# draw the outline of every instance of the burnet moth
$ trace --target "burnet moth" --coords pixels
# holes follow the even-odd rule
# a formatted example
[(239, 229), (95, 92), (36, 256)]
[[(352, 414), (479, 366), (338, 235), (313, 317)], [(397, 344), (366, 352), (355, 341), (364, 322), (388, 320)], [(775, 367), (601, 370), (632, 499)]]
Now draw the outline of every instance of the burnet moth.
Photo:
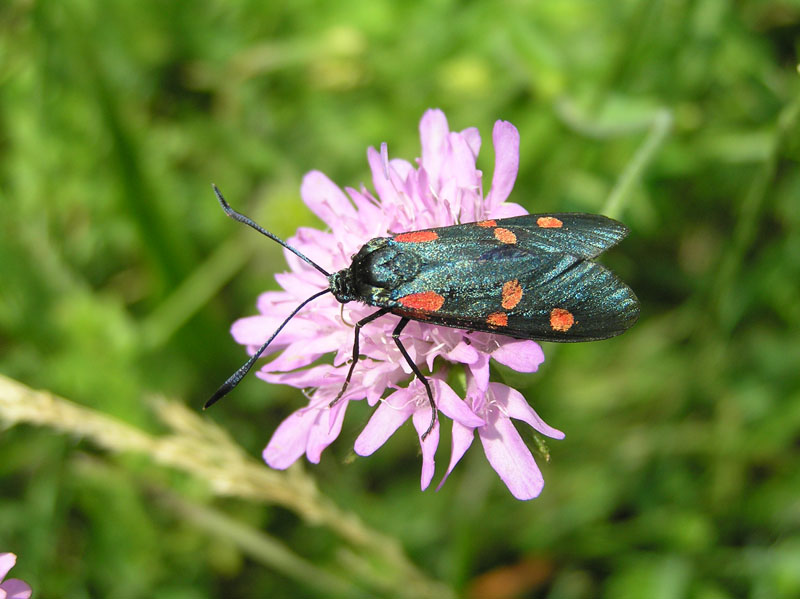
[(402, 233), (370, 240), (353, 256), (351, 266), (332, 274), (247, 217), (232, 209), (216, 186), (212, 187), (226, 215), (269, 237), (325, 275), (330, 285), (303, 301), (243, 365), (221, 385), (203, 407), (208, 408), (237, 385), (288, 322), (308, 303), (329, 292), (341, 303), (359, 301), (379, 309), (356, 323), (350, 369), (339, 393), (329, 406), (335, 405), (344, 395), (359, 359), (359, 335), (362, 327), (388, 313), (402, 317), (391, 336), (414, 374), (424, 385), (432, 412), (430, 425), (421, 438), (425, 439), (436, 422), (437, 412), (430, 384), (403, 345), (399, 336), (410, 320), (472, 331), (495, 333), (521, 339), (556, 342), (576, 342), (602, 340), (622, 333), (638, 321), (639, 303), (633, 291), (612, 272), (592, 260), (625, 237), (629, 230), (622, 224), (604, 216), (579, 213), (534, 214)]

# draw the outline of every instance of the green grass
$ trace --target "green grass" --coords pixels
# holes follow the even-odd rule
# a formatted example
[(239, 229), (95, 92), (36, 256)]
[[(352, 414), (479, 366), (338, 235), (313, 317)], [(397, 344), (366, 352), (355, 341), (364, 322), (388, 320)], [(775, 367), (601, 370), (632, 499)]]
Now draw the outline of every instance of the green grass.
[[(0, 7), (0, 368), (0, 493), (0, 549), (19, 555), (12, 575), (30, 581), (36, 597), (168, 598), (342, 596), (483, 596), (569, 598), (787, 598), (800, 596), (800, 153), (800, 4), (795, 0), (604, 1), (368, 3), (7, 0)], [(235, 318), (254, 313), (254, 301), (285, 265), (279, 249), (224, 218), (209, 187), (215, 181), (235, 205), (284, 237), (300, 226), (321, 226), (298, 198), (303, 173), (319, 168), (341, 186), (370, 182), (365, 149), (387, 141), (392, 157), (419, 156), (418, 121), (427, 107), (443, 108), (454, 130), (478, 126), (484, 141), (479, 164), (489, 178), (492, 169), (491, 126), (499, 117), (515, 123), (521, 134), (521, 172), (512, 197), (531, 211), (601, 211), (623, 220), (633, 233), (604, 259), (638, 292), (643, 318), (626, 336), (602, 343), (545, 347), (546, 362), (536, 375), (503, 373), (567, 439), (548, 443), (544, 494), (534, 502), (515, 502), (475, 446), (440, 492), (420, 493), (418, 445), (408, 424), (373, 457), (353, 459), (352, 443), (370, 412), (352, 409), (342, 434), (317, 465), (278, 475), (259, 462), (261, 450), (280, 421), (304, 401), (299, 391), (250, 380), (209, 415), (194, 412), (245, 355), (227, 333)], [(67, 398), (78, 407), (15, 386), (8, 379)]]

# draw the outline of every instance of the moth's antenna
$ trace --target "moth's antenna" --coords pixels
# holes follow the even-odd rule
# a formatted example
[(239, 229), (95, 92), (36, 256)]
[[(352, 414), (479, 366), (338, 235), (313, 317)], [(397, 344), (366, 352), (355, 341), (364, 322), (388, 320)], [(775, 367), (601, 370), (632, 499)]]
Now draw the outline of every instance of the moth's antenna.
[(203, 409), (207, 409), (237, 386), (252, 367), (256, 361), (267, 348), (272, 341), (290, 320), (306, 305), (315, 299), (331, 291), (330, 289), (324, 289), (308, 298), (295, 308), (292, 312), (274, 332), (264, 344), (257, 350), (255, 354), (221, 385), (208, 401), (204, 405)]
[(300, 252), (273, 234), (261, 227), (251, 219), (231, 208), (216, 185), (212, 183), (212, 187), (223, 209), (228, 216), (251, 227), (263, 235), (275, 241), (326, 276), (328, 278), (331, 274)]

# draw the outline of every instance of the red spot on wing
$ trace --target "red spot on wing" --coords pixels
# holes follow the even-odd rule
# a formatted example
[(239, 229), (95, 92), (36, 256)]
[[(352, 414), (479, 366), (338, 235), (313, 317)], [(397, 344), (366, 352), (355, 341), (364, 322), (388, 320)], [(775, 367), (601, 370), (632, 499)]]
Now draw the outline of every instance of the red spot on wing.
[(574, 316), (568, 310), (560, 308), (554, 308), (550, 314), (550, 324), (552, 329), (559, 332), (566, 332), (572, 327), (575, 322)]
[(506, 314), (501, 312), (490, 313), (486, 320), (487, 324), (492, 327), (503, 327), (507, 326), (508, 322), (508, 318)]
[(494, 229), (494, 235), (498, 241), (508, 244), (514, 244), (517, 242), (517, 238), (515, 234), (511, 231), (507, 229), (498, 227)]
[(557, 218), (553, 217), (541, 217), (537, 219), (537, 225), (542, 228), (560, 228), (563, 226), (563, 222)]
[(517, 306), (521, 299), (523, 294), (523, 290), (517, 279), (505, 282), (502, 289), (501, 304), (504, 309), (510, 310)]
[(412, 294), (399, 298), (398, 302), (403, 306), (412, 310), (417, 310), (425, 312), (437, 312), (443, 305), (445, 300), (444, 297), (435, 292), (430, 291)]
[(494, 220), (483, 220), (485, 221), (480, 221), (476, 223), (477, 226), (486, 228), (495, 227), (496, 225), (496, 221)]
[(413, 231), (396, 235), (393, 241), (409, 243), (414, 243), (429, 242), (438, 239), (438, 234), (434, 231)]

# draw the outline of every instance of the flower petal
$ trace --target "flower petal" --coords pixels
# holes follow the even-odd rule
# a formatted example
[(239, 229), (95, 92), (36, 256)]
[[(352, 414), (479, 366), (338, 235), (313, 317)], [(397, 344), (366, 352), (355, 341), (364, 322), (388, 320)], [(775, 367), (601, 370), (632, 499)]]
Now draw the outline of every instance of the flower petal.
[(371, 169), (373, 185), (378, 196), (382, 202), (393, 203), (398, 203), (398, 193), (391, 179), (388, 159), (384, 160), (385, 156), (380, 153), (371, 146), (367, 151), (368, 162)]
[(0, 585), (0, 590), (4, 591), (6, 599), (29, 599), (32, 595), (32, 588), (26, 583), (19, 579), (10, 579), (3, 581)]
[(262, 454), (264, 460), (271, 468), (283, 470), (287, 468), (305, 453), (309, 434), (321, 410), (304, 408), (295, 412), (282, 422), (276, 430)]
[(485, 425), (484, 420), (474, 413), (468, 406), (446, 382), (440, 379), (428, 379), (433, 387), (434, 396), (439, 410), (453, 420), (459, 422), (465, 426), (474, 428)]
[(493, 174), (491, 189), (486, 199), (486, 205), (489, 210), (499, 205), (505, 201), (513, 188), (518, 173), (519, 163), (519, 132), (512, 124), (506, 121), (499, 120), (495, 123), (492, 134), (495, 153), (495, 166)]
[(370, 455), (386, 442), (391, 436), (411, 415), (416, 407), (412, 394), (408, 389), (400, 389), (384, 400), (375, 411), (364, 429), (355, 441), (354, 449), (357, 454), (363, 456)]
[(431, 184), (438, 189), (441, 167), (448, 153), (447, 144), (449, 129), (447, 120), (443, 112), (438, 109), (429, 109), (423, 116), (420, 123), (421, 153), (421, 163), (428, 175)]
[(447, 469), (446, 473), (437, 487), (437, 491), (440, 489), (455, 467), (471, 445), (474, 439), (474, 428), (463, 425), (456, 421), (453, 421), (452, 430), (452, 445), (450, 462)]
[(451, 158), (448, 164), (450, 171), (448, 174), (453, 177), (456, 184), (459, 188), (476, 189), (480, 182), (480, 172), (476, 168), (476, 157), (473, 152), (466, 139), (459, 134), (455, 133), (450, 133)]
[[(257, 377), (268, 382), (276, 384), (285, 384), (301, 389), (311, 387), (334, 386), (342, 386), (346, 375), (346, 368), (338, 368), (325, 364), (305, 370), (283, 373), (273, 373), (263, 369), (268, 368), (269, 363), (263, 368), (255, 373)], [(351, 387), (354, 386), (351, 380)]]
[(414, 184), (415, 195), (418, 195), (424, 208), (424, 214), (430, 215), (432, 222), (438, 226), (445, 226), (452, 223), (443, 221), (441, 214), (444, 208), (432, 191), (429, 181), (429, 175), (424, 167), (420, 167), (416, 172), (415, 180), (410, 181)]
[(484, 427), (477, 429), (488, 461), (509, 489), (514, 497), (521, 500), (527, 500), (537, 497), (543, 488), (544, 482), (540, 471), (530, 451), (509, 419), (500, 415)]
[(296, 273), (287, 273), (276, 273), (274, 277), (277, 283), (295, 299), (297, 303), (304, 300), (325, 288), (325, 286), (320, 286), (319, 282), (305, 275), (301, 276)]
[(501, 219), (514, 217), (528, 214), (528, 212), (525, 208), (518, 204), (510, 202), (505, 202), (493, 208), (488, 210), (487, 218), (497, 219)]
[(454, 362), (458, 362), (466, 364), (474, 364), (479, 358), (479, 353), (477, 349), (471, 345), (463, 341), (461, 341), (454, 347), (447, 352), (444, 356), (447, 359)]
[(350, 187), (346, 187), (345, 190), (351, 198), (356, 207), (358, 214), (358, 221), (363, 225), (365, 232), (365, 238), (370, 239), (379, 236), (384, 235), (386, 232), (383, 222), (384, 212), (377, 202), (373, 201), (368, 195)]
[(340, 434), (348, 401), (341, 401), (332, 408), (322, 410), (316, 423), (311, 429), (308, 440), (306, 450), (307, 459), (314, 464), (319, 463), (322, 451), (330, 445)]
[(0, 581), (2, 581), (10, 570), (12, 569), (16, 562), (16, 554), (5, 552), (7, 553), (0, 553)]
[[(384, 391), (405, 377), (402, 369), (398, 368), (394, 363), (386, 361), (376, 361), (370, 363), (371, 365), (364, 368), (361, 384), (367, 391), (367, 401), (370, 406), (374, 406), (381, 397)], [(365, 361), (361, 360), (359, 366)]]
[(474, 157), (477, 157), (479, 153), (481, 145), (481, 137), (478, 128), (474, 127), (470, 127), (460, 132), (460, 134), (464, 139), (468, 145)]
[(438, 419), (435, 423), (430, 433), (423, 442), (421, 437), (427, 430), (430, 425), (430, 412), (426, 409), (417, 409), (412, 416), (412, 420), (415, 428), (420, 438), (422, 452), (421, 489), (424, 491), (429, 485), (433, 477), (435, 470), (435, 453), (438, 447), (440, 431)]
[(519, 372), (531, 373), (537, 371), (539, 366), (544, 360), (544, 355), (540, 345), (534, 341), (524, 340), (516, 340), (502, 343), (491, 355), (494, 360)]
[(565, 436), (563, 432), (547, 425), (535, 411), (527, 402), (522, 394), (515, 389), (499, 383), (490, 383), (490, 389), (495, 399), (501, 407), (507, 417), (524, 421), (540, 433), (555, 439), (563, 439)]
[(489, 359), (489, 355), (485, 353), (481, 353), (475, 363), (469, 365), (468, 367), (474, 377), (477, 388), (480, 393), (485, 393), (488, 387), (490, 374)]
[(465, 139), (458, 134), (452, 132), (449, 137), (451, 149), (449, 159), (444, 163), (442, 168), (440, 193), (442, 197), (449, 200), (456, 207), (461, 222), (474, 222), (477, 218), (477, 211), (482, 203), (482, 199), (479, 195), (481, 183), (481, 173), (476, 169), (475, 158)]
[[(342, 252), (338, 245), (343, 238), (353, 246), (349, 250), (357, 249), (361, 245), (355, 235), (348, 236), (348, 228), (359, 221), (353, 219), (342, 219), (341, 223), (330, 233), (307, 227), (299, 227), (295, 235), (286, 240), (288, 244), (307, 256), (329, 272), (337, 270), (350, 264), (348, 251)], [(291, 271), (299, 274), (310, 281), (314, 282), (317, 287), (322, 288), (328, 285), (325, 276), (310, 265), (288, 250), (284, 248), (283, 253)]]
[(357, 219), (357, 215), (353, 206), (342, 190), (329, 179), (326, 175), (319, 171), (312, 171), (305, 175), (301, 187), (301, 195), (305, 204), (324, 222), (334, 230), (340, 227), (342, 218)]
[(327, 353), (333, 352), (340, 348), (342, 343), (342, 336), (339, 332), (325, 336), (319, 335), (311, 344), (308, 339), (301, 339), (288, 345), (279, 356), (264, 366), (264, 370), (272, 372), (279, 371), (288, 371), (307, 366), (315, 361), (321, 356)]
[(254, 346), (262, 345), (270, 335), (270, 332), (275, 330), (280, 323), (279, 320), (259, 315), (237, 319), (231, 327), (231, 334), (236, 342), (243, 345)]

